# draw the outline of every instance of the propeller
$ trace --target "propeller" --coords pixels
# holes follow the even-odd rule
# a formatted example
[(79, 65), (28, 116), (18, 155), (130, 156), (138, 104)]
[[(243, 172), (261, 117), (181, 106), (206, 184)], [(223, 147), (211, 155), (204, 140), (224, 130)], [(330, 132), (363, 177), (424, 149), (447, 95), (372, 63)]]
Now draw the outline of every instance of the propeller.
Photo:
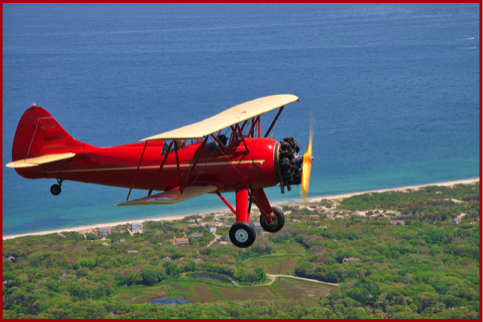
[(313, 135), (315, 124), (315, 119), (313, 115), (312, 111), (310, 111), (309, 126), (309, 139), (308, 146), (307, 150), (303, 156), (302, 175), (300, 192), (302, 197), (303, 197), (304, 201), (306, 200), (309, 188), (310, 179), (310, 175), (312, 163), (314, 159), (312, 155), (312, 147)]

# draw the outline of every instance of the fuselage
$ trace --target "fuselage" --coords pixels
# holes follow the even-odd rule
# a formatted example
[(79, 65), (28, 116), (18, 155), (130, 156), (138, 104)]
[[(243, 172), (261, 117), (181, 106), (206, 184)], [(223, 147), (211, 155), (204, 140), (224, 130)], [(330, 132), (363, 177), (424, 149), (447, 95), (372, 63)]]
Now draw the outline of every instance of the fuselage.
[(173, 189), (179, 186), (179, 182), (191, 184), (212, 184), (218, 186), (220, 192), (235, 191), (237, 185), (248, 182), (255, 188), (261, 188), (276, 185), (279, 181), (276, 173), (274, 152), (277, 142), (271, 139), (263, 138), (245, 138), (247, 149), (241, 140), (237, 142), (227, 151), (222, 151), (215, 142), (205, 145), (196, 165), (196, 169), (189, 170), (192, 166), (197, 151), (203, 145), (200, 141), (190, 144), (178, 149), (179, 167), (179, 174), (174, 149), (169, 154), (157, 180), (155, 180), (165, 154), (161, 154), (164, 145), (164, 141), (152, 141), (148, 143), (144, 151), (145, 143), (138, 143), (109, 147), (97, 147), (84, 143), (79, 146), (57, 149), (55, 153), (62, 153), (71, 152), (76, 154), (73, 158), (46, 164), (31, 168), (15, 169), (19, 174), (29, 179), (42, 178), (51, 178), (104, 185), (128, 188), (162, 191)]

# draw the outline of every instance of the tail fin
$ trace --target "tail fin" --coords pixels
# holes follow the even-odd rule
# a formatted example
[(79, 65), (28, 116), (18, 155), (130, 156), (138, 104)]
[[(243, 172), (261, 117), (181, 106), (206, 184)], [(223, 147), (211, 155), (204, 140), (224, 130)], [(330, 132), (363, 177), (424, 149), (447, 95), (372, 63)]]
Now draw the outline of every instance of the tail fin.
[(67, 148), (78, 147), (82, 147), (82, 142), (76, 140), (64, 130), (64, 128), (54, 119), (50, 113), (41, 107), (36, 106), (32, 106), (24, 112), (19, 122), (14, 138), (12, 150), (12, 161), (16, 161), (21, 159), (38, 157), (45, 154), (49, 154), (49, 150)]

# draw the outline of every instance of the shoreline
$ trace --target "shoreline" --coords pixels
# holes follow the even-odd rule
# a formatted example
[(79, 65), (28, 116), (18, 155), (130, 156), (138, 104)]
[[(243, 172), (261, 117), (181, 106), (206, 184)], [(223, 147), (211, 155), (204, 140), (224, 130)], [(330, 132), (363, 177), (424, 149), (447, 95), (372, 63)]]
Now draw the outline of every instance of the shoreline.
[[(3, 240), (12, 239), (20, 237), (42, 235), (65, 232), (76, 232), (85, 231), (97, 228), (110, 227), (127, 224), (127, 223), (151, 221), (170, 220), (179, 220), (185, 218), (183, 217), (198, 215), (196, 214), (192, 214), (190, 215), (174, 215), (170, 216), (146, 218), (100, 224), (65, 228), (46, 231), (37, 232), (13, 235), (6, 236), (2, 236)], [(342, 199), (357, 195), (368, 193), (394, 191), (412, 189), (418, 189), (427, 186), (451, 186), (457, 184), (468, 184), (476, 182), (479, 182), (480, 178), (471, 178), (473, 179), (468, 179), (419, 185), (402, 187), (397, 188), (383, 189), (334, 195), (313, 197), (304, 202), (313, 202), (322, 199)], [(291, 203), (304, 203), (303, 199), (298, 199)], [(281, 202), (279, 203), (275, 202), (274, 205), (286, 204), (286, 202)]]

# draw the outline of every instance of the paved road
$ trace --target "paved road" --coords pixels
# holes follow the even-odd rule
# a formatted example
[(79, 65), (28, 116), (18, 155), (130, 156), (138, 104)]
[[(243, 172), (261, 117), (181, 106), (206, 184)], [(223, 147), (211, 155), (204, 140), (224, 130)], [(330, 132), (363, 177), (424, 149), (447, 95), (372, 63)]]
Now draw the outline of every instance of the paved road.
[(282, 277), (291, 278), (313, 282), (325, 284), (334, 286), (338, 286), (340, 284), (334, 283), (323, 282), (318, 280), (305, 278), (293, 276), (287, 275), (275, 275), (267, 274), (268, 277)]

